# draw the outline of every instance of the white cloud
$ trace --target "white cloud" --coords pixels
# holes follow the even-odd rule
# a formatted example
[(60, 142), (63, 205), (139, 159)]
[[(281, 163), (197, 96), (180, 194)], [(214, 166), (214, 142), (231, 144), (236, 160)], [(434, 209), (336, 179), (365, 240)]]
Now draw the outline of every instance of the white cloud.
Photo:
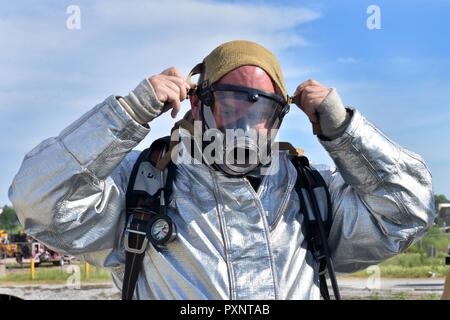
[[(0, 81), (0, 89), (12, 88), (16, 91), (40, 90), (42, 99), (54, 95), (55, 87), (62, 88), (81, 86), (89, 86), (92, 92), (106, 90), (121, 90), (121, 95), (130, 89), (142, 78), (170, 66), (176, 66), (185, 74), (209, 52), (220, 43), (235, 39), (249, 39), (262, 44), (277, 54), (288, 48), (307, 45), (307, 41), (295, 31), (295, 27), (320, 18), (319, 12), (296, 6), (283, 6), (234, 3), (230, 4), (207, 1), (192, 0), (170, 1), (115, 1), (80, 2), (81, 16), (81, 30), (68, 30), (64, 22), (68, 15), (60, 4), (52, 13), (31, 15), (27, 17), (0, 16), (0, 38), (6, 39), (0, 43), (0, 67), (3, 76)], [(305, 70), (294, 70), (297, 75)], [(2, 103), (6, 97), (2, 93)]]
[(249, 32), (266, 33), (289, 29), (303, 23), (315, 20), (320, 17), (320, 13), (297, 6), (283, 6), (237, 3), (223, 3), (210, 1), (188, 0), (180, 0), (176, 1), (153, 1), (149, 2), (137, 1), (126, 1), (102, 1), (96, 2), (93, 8), (105, 26), (129, 26), (145, 28), (160, 27), (163, 35), (169, 32), (176, 32), (179, 38), (197, 36), (202, 34), (233, 33)]
[[(176, 66), (185, 74), (208, 53), (222, 42), (237, 39), (252, 40), (265, 46), (279, 56), (286, 50), (307, 45), (308, 41), (299, 33), (299, 26), (321, 18), (320, 10), (310, 10), (298, 5), (231, 3), (195, 0), (135, 1), (89, 1), (77, 0), (75, 4), (81, 8), (81, 30), (70, 30), (66, 29), (66, 4), (59, 2), (32, 2), (15, 6), (14, 11), (0, 11), (0, 69), (2, 73), (0, 80), (0, 133), (4, 142), (0, 146), (0, 153), (6, 154), (4, 163), (13, 163), (15, 166), (3, 166), (1, 174), (4, 179), (0, 186), (0, 203), (6, 202), (7, 187), (19, 164), (15, 161), (22, 156), (4, 150), (30, 150), (39, 141), (56, 134), (83, 113), (111, 94), (125, 94), (137, 85), (141, 79), (171, 66)], [(150, 141), (169, 132), (174, 120), (167, 113), (153, 122), (151, 134), (137, 148), (141, 149), (147, 147)], [(292, 69), (291, 73), (303, 73), (309, 71)], [(189, 107), (185, 101), (183, 111), (187, 111)], [(282, 63), (289, 65), (289, 60)]]
[[(318, 19), (321, 16), (319, 12), (296, 6), (291, 7), (234, 3), (230, 4), (196, 0), (136, 1), (113, 1), (82, 2), (79, 6), (81, 10), (81, 30), (67, 30), (64, 22), (68, 15), (62, 9), (59, 15), (54, 12), (46, 16), (39, 15), (22, 18), (16, 17), (0, 18), (0, 38), (7, 40), (0, 43), (0, 49), (10, 57), (18, 53), (27, 58), (43, 51), (50, 52), (57, 50), (67, 51), (80, 50), (80, 46), (88, 45), (91, 49), (105, 44), (118, 50), (124, 51), (138, 48), (151, 49), (159, 48), (175, 50), (179, 55), (190, 53), (204, 54), (221, 41), (239, 38), (247, 38), (261, 42), (270, 49), (277, 51), (293, 46), (306, 45), (305, 40), (292, 29), (298, 25)], [(37, 51), (22, 50), (32, 48)], [(128, 54), (135, 54), (134, 50)], [(110, 43), (111, 39), (117, 40)]]

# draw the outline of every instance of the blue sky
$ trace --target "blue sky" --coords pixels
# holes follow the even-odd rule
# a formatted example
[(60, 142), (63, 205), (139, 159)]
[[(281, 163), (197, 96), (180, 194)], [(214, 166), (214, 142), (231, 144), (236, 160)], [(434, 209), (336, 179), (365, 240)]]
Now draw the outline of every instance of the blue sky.
[[(281, 62), (289, 91), (293, 93), (298, 83), (311, 78), (338, 89), (345, 104), (355, 107), (392, 139), (423, 156), (433, 175), (435, 192), (450, 195), (450, 107), (448, 95), (450, 87), (450, 45), (448, 39), (450, 28), (450, 0), (372, 1), (357, 0), (345, 1), (201, 1), (197, 0), (161, 1), (56, 1), (2, 1), (0, 7), (0, 205), (9, 204), (7, 190), (26, 153), (44, 139), (56, 135), (66, 126), (111, 94), (123, 95), (132, 89), (145, 77), (157, 73), (170, 66), (177, 66), (184, 74), (216, 46), (227, 40), (244, 39), (258, 42), (275, 52)], [(279, 137), (305, 149), (308, 156), (315, 162), (331, 164), (331, 160), (312, 134), (310, 125), (304, 115), (293, 107), (285, 120)], [(173, 121), (167, 114), (151, 123), (152, 132), (137, 148), (142, 150), (154, 139), (168, 133)], [(370, 30), (366, 28), (367, 6), (377, 4), (381, 10), (381, 30)], [(66, 29), (67, 8), (72, 3), (81, 8), (81, 30)], [(183, 102), (185, 111), (189, 105)]]

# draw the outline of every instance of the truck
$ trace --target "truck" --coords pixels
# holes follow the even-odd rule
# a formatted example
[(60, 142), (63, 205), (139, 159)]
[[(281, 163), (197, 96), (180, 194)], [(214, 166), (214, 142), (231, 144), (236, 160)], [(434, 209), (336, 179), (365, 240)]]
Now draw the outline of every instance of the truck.
[(16, 261), (20, 264), (29, 264), (33, 258), (34, 260), (35, 266), (39, 266), (42, 263), (51, 263), (56, 266), (62, 266), (67, 263), (71, 264), (70, 263), (76, 258), (68, 255), (64, 255), (52, 250), (40, 242), (30, 237), (25, 234), (19, 234), (14, 237), (15, 242), (19, 248), (15, 255)]

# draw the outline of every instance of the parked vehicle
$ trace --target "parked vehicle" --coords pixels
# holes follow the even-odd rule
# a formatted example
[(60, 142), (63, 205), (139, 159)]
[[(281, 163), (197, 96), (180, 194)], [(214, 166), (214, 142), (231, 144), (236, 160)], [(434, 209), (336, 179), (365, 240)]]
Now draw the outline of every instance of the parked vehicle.
[(71, 261), (75, 259), (75, 257), (66, 255), (62, 255), (50, 249), (38, 241), (33, 240), (30, 242), (24, 242), (20, 243), (20, 249), (16, 256), (16, 260), (19, 264), (30, 263), (32, 258), (34, 260), (35, 266), (39, 266), (42, 263), (51, 263), (56, 266), (62, 266), (67, 263), (71, 264)]

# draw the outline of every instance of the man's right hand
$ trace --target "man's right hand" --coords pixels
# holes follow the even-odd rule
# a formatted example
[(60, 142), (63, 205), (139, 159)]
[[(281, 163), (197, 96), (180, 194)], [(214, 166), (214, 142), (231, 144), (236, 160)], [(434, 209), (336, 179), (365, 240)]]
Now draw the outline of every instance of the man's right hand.
[(164, 112), (172, 108), (171, 114), (172, 118), (175, 118), (181, 108), (181, 101), (187, 98), (187, 93), (191, 87), (187, 81), (182, 77), (180, 73), (174, 66), (165, 70), (159, 74), (151, 76), (149, 79), (149, 81), (153, 88), (155, 92), (157, 99), (163, 103), (169, 108), (165, 108)]

